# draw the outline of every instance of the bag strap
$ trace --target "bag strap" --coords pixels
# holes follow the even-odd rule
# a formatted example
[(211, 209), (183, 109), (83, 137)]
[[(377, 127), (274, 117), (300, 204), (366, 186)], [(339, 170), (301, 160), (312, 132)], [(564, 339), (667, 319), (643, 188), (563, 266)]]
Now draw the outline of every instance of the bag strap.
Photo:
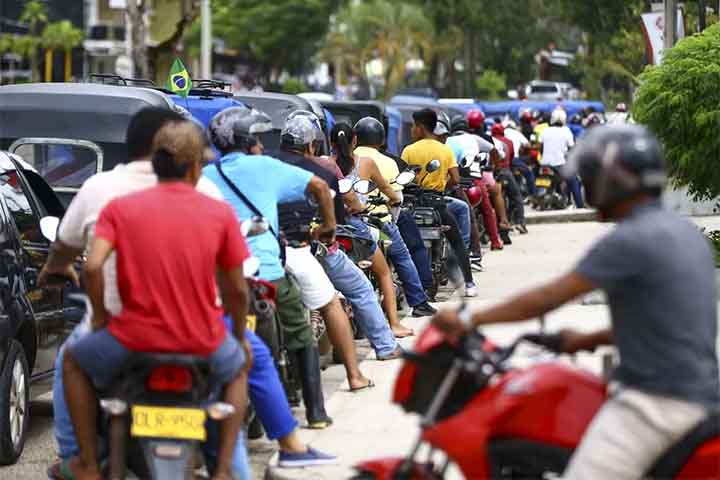
[[(217, 170), (222, 179), (225, 181), (228, 186), (239, 199), (244, 202), (251, 211), (257, 216), (264, 217), (262, 213), (237, 187), (226, 175), (221, 166), (219, 161), (215, 163), (215, 165)], [(268, 224), (270, 231), (280, 244), (280, 239), (278, 235), (274, 230), (272, 226)]]

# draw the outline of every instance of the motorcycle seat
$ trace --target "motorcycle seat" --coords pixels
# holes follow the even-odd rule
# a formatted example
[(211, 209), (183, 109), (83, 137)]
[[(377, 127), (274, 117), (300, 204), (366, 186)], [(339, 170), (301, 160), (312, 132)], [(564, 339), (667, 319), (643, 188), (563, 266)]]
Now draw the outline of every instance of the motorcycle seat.
[(684, 466), (696, 450), (704, 443), (709, 440), (720, 436), (720, 411), (714, 411), (693, 429), (680, 441), (671, 447), (654, 465), (649, 472), (648, 476), (652, 478), (673, 478)]

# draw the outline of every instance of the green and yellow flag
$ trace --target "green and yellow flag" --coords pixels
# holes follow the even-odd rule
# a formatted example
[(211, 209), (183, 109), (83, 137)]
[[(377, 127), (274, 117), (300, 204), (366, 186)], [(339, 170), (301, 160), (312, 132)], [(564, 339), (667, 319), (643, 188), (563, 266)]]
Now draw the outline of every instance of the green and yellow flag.
[(176, 59), (171, 68), (166, 86), (169, 90), (178, 95), (186, 99), (192, 86), (192, 82), (186, 68), (180, 59)]

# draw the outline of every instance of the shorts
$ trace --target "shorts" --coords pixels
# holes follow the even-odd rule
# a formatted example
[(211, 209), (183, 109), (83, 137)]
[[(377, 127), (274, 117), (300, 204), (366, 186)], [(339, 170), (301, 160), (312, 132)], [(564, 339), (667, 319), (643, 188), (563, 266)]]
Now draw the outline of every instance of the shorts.
[(483, 171), (483, 180), (487, 188), (494, 188), (496, 185), (496, 181), (493, 173), (485, 171), (484, 173)]
[(277, 291), (276, 304), (276, 313), (282, 328), (286, 347), (289, 351), (293, 351), (311, 347), (316, 343), (312, 327), (310, 321), (309, 313), (302, 303), (300, 291), (295, 282), (287, 276), (271, 282), (276, 286)]
[[(107, 388), (113, 380), (123, 369), (134, 353), (121, 344), (107, 329), (104, 328), (83, 336), (67, 349), (83, 371), (89, 376), (96, 388), (101, 389)], [(228, 333), (223, 341), (217, 349), (206, 357), (210, 365), (211, 376), (210, 380), (213, 385), (225, 385), (234, 380), (246, 362), (246, 358), (243, 348), (234, 336)]]
[(331, 303), (336, 294), (335, 289), (321, 265), (313, 255), (309, 246), (300, 248), (286, 247), (286, 269), (294, 278), (297, 282), (300, 292), (301, 299), (306, 308), (310, 310), (317, 310)]

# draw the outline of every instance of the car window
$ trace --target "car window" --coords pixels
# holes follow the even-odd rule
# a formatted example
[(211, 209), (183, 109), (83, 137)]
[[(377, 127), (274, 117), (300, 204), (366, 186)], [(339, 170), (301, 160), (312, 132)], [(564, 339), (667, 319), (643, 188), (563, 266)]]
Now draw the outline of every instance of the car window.
[(16, 171), (7, 171), (0, 174), (0, 194), (4, 199), (10, 214), (14, 220), (19, 232), (22, 243), (44, 243), (45, 241), (39, 227), (39, 222), (32, 209), (29, 199), (23, 189), (19, 178)]
[(38, 143), (20, 144), (14, 152), (36, 168), (52, 187), (79, 188), (85, 180), (97, 172), (98, 166), (98, 158), (96, 152), (86, 147), (68, 144)]
[(531, 88), (532, 93), (556, 93), (558, 92), (558, 88), (556, 86), (552, 85), (532, 85)]

